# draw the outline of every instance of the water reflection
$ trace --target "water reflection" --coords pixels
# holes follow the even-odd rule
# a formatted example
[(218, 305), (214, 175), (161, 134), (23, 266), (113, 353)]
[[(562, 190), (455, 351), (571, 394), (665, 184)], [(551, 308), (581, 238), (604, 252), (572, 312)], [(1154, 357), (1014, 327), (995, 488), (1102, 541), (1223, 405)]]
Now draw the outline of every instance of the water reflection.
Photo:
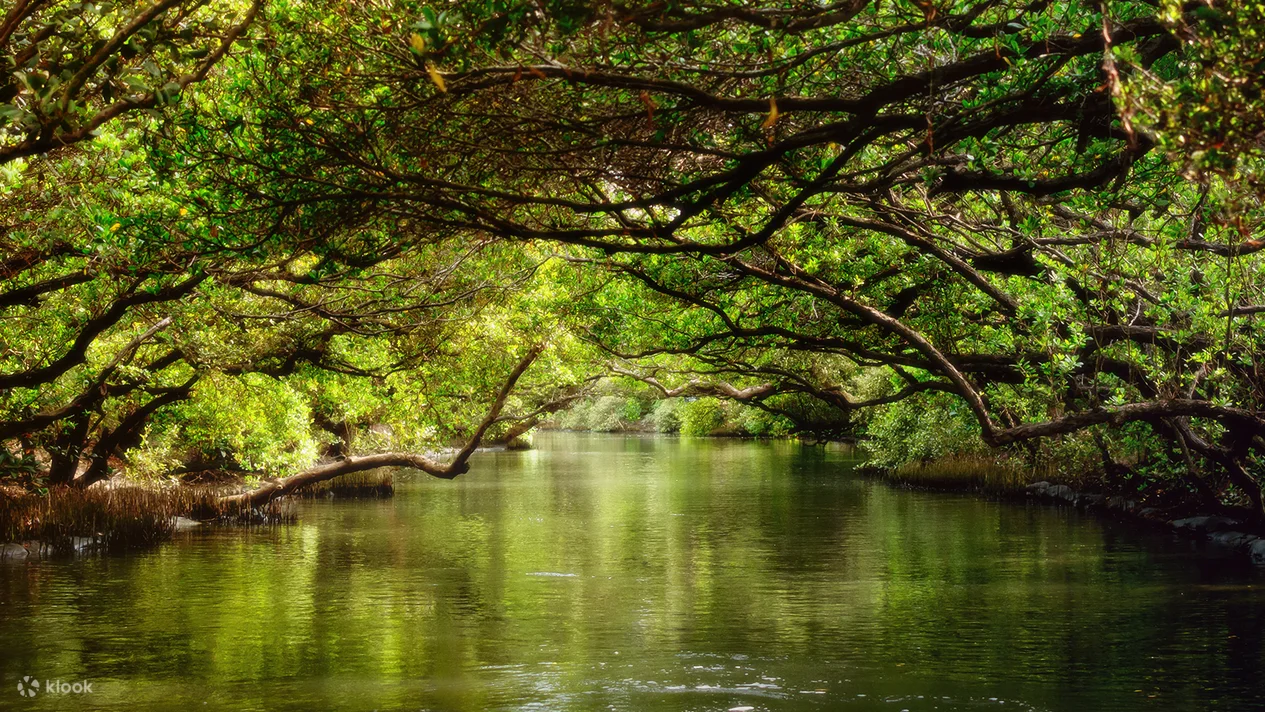
[(1265, 689), (1265, 588), (1256, 572), (1192, 556), (1188, 545), (1059, 510), (893, 490), (849, 476), (846, 455), (793, 445), (557, 434), (541, 437), (538, 451), (482, 454), (470, 474), (454, 483), (416, 478), (400, 485), (393, 501), (305, 503), (301, 524), (273, 531), (197, 533), (145, 554), (0, 567), (0, 690), (12, 690), (20, 677), (95, 681), (91, 697), (22, 697), (0, 691), (0, 708), (300, 709), (795, 710), (1239, 710), (1258, 709)]

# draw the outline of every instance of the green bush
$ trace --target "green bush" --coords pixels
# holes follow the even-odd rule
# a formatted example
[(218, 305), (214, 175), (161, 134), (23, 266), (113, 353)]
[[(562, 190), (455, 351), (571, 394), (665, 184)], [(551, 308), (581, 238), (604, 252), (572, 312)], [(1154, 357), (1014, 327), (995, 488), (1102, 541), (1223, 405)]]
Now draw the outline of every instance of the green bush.
[(683, 407), (686, 403), (681, 399), (673, 398), (656, 401), (652, 407), (648, 417), (655, 430), (660, 433), (678, 433), (681, 429), (682, 421), (681, 416)]
[(317, 460), (319, 445), (312, 431), (310, 410), (306, 397), (281, 381), (257, 373), (239, 377), (222, 376), (204, 380), (195, 391), (193, 398), (156, 416), (146, 436), (146, 442), (133, 461), (140, 473), (160, 474), (188, 460), (211, 462), (233, 461), (247, 470), (277, 475), (293, 474)]
[(680, 434), (690, 436), (704, 436), (713, 434), (725, 424), (725, 413), (721, 402), (714, 398), (698, 398), (691, 401), (687, 401), (681, 410), (680, 421)]
[(888, 405), (863, 411), (861, 423), (867, 436), (861, 446), (870, 456), (870, 461), (877, 466), (893, 468), (910, 463), (927, 461), (947, 456), (983, 453), (986, 449), (980, 437), (978, 424), (964, 403), (952, 395), (941, 393), (925, 393)]
[(627, 410), (627, 399), (620, 396), (611, 395), (600, 397), (589, 410), (589, 417), (588, 430), (603, 432), (610, 432), (622, 429), (627, 424), (624, 415)]
[(787, 435), (791, 431), (790, 424), (786, 419), (756, 408), (734, 404), (731, 408), (735, 411), (729, 419), (739, 433), (761, 437), (778, 437)]
[(641, 420), (645, 413), (642, 402), (636, 398), (626, 398), (623, 402), (623, 406), (621, 416), (623, 420), (629, 423), (635, 423)]
[(627, 429), (642, 418), (642, 406), (638, 399), (615, 395), (606, 395), (593, 400), (583, 400), (559, 415), (558, 424), (563, 429), (602, 432), (613, 432)]
[(715, 398), (667, 398), (651, 401), (638, 397), (608, 395), (579, 403), (558, 417), (557, 425), (565, 429), (606, 432), (638, 428), (663, 433), (679, 433), (692, 436), (725, 435), (782, 436), (790, 432), (790, 421), (755, 408)]

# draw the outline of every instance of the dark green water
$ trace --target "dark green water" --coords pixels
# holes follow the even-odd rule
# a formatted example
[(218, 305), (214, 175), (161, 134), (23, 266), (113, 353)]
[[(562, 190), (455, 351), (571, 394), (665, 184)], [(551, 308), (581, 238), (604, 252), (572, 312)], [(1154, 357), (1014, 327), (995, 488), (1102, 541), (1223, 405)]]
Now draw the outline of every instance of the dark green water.
[[(971, 710), (1265, 710), (1265, 576), (1246, 567), (1196, 554), (1192, 545), (1058, 509), (895, 490), (852, 476), (843, 453), (776, 444), (555, 434), (540, 436), (537, 451), (483, 454), (458, 482), (405, 478), (393, 500), (305, 502), (300, 525), (271, 531), (200, 531), (143, 554), (0, 566), (0, 709), (513, 710)], [(92, 694), (19, 696), (15, 685), (26, 674), (45, 680), (91, 681)]]

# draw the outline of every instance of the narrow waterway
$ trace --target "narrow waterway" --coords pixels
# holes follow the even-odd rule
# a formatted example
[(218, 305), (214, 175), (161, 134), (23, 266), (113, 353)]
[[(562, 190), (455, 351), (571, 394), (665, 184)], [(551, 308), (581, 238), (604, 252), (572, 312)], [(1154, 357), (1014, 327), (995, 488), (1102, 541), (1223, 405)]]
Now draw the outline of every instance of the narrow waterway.
[[(538, 435), (536, 451), (479, 454), (469, 474), (454, 482), (402, 475), (393, 500), (304, 502), (299, 524), (271, 530), (195, 531), (153, 550), (132, 554), (0, 565), (0, 709), (445, 710), (969, 710), (1265, 710), (1265, 576), (1235, 561), (1200, 555), (1195, 544), (1066, 510), (900, 490), (854, 476), (846, 453), (791, 444), (560, 434)], [(91, 692), (49, 692), (47, 682), (90, 682)], [(28, 675), (46, 688), (27, 698), (15, 686)]]

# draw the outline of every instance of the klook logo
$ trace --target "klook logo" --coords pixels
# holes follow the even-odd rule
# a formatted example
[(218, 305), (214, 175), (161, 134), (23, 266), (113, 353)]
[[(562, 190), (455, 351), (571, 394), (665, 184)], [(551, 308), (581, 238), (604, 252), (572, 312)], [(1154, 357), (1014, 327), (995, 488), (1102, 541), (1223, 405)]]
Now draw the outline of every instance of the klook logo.
[(85, 680), (73, 683), (60, 680), (46, 680), (42, 682), (31, 676), (24, 676), (17, 684), (18, 693), (24, 697), (34, 697), (42, 691), (46, 694), (56, 695), (77, 694), (89, 694), (93, 693), (92, 682)]

